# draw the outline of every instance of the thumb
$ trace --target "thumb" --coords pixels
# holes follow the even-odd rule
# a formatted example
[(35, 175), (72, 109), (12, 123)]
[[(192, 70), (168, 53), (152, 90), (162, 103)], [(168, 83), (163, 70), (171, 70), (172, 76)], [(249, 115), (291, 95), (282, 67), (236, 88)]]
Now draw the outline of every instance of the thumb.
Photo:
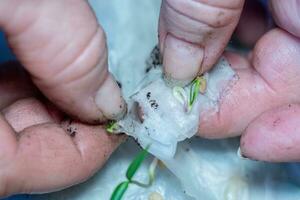
[(277, 162), (300, 161), (300, 145), (299, 147), (300, 139), (300, 104), (290, 104), (269, 111), (263, 114), (258, 118), (252, 122), (246, 130), (241, 139), (241, 151), (243, 155), (252, 159), (255, 159), (267, 161)]
[(163, 53), (163, 64), (167, 82), (172, 82), (176, 80), (177, 83), (185, 84), (189, 82), (198, 74), (208, 70), (217, 60), (220, 56), (230, 38), (233, 31), (236, 26), (243, 7), (244, 0), (232, 0), (228, 1), (216, 0), (205, 1), (201, 0), (196, 1), (192, 0), (163, 0), (160, 16), (159, 29), (159, 39), (161, 52)]
[(38, 1), (34, 0), (2, 0), (0, 3), (0, 25), (6, 33), (8, 41), (14, 52), (21, 62), (30, 73), (34, 82), (45, 95), (62, 109), (72, 115), (85, 121), (92, 122), (100, 122), (107, 118), (117, 118), (121, 116), (125, 109), (125, 104), (121, 96), (121, 92), (112, 75), (109, 74), (107, 66), (107, 51), (104, 32), (97, 22), (96, 18), (87, 2), (83, 0), (55, 0), (51, 1), (43, 0)]

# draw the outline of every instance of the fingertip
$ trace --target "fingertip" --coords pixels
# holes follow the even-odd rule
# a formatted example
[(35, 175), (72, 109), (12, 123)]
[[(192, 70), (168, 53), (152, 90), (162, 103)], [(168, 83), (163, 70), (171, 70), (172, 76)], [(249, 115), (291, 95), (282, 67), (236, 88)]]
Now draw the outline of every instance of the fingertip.
[(122, 118), (126, 113), (127, 111), (127, 107), (126, 103), (123, 98), (121, 92), (121, 90), (114, 78), (110, 73), (100, 87), (96, 94), (95, 100), (96, 104), (102, 112), (104, 116), (108, 119), (113, 119), (118, 120)]
[(165, 40), (163, 53), (163, 62), (165, 77), (167, 84), (172, 85), (186, 85), (196, 77), (200, 70), (200, 69), (204, 54), (202, 47), (197, 45), (180, 39), (173, 36), (174, 35), (168, 34)]
[(299, 135), (300, 129), (299, 125), (300, 123), (300, 106), (297, 104), (289, 104), (267, 112), (263, 114), (251, 123), (244, 133), (241, 138), (241, 149), (242, 155), (251, 159), (258, 160), (274, 162), (280, 162), (299, 161), (300, 159), (299, 153), (300, 149), (299, 145), (300, 139)]
[[(126, 111), (125, 103), (121, 96), (121, 92), (113, 78), (108, 72), (107, 61), (108, 56), (105, 33), (101, 26), (98, 23), (94, 13), (86, 1), (77, 0), (75, 1), (44, 1), (40, 4), (37, 4), (33, 1), (24, 2), (24, 6), (14, 1), (7, 1), (7, 10), (17, 7), (17, 15), (11, 15), (11, 12), (6, 12), (2, 16), (12, 19), (14, 26), (7, 26), (12, 24), (6, 20), (4, 24), (0, 24), (8, 36), (10, 44), (18, 58), (31, 75), (34, 83), (44, 95), (62, 110), (77, 119), (94, 124), (103, 122), (109, 118), (116, 119), (121, 118)], [(45, 29), (45, 24), (50, 21), (54, 22)], [(26, 25), (26, 32), (22, 29)], [(38, 12), (42, 10), (46, 12)]]

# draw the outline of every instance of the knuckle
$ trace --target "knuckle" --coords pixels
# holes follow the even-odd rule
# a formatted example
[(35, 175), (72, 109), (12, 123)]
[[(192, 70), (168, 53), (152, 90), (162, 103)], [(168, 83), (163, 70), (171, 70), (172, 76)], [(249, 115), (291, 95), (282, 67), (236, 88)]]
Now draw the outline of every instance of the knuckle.
[(205, 25), (212, 28), (221, 28), (227, 26), (233, 22), (237, 21), (242, 9), (242, 5), (241, 0), (232, 0), (232, 4), (238, 4), (230, 7), (231, 4), (226, 1), (213, 1), (214, 3), (209, 2), (211, 1), (197, 0), (165, 0), (163, 5), (167, 6), (177, 13), (177, 17), (185, 18), (186, 21), (192, 20), (200, 24)]

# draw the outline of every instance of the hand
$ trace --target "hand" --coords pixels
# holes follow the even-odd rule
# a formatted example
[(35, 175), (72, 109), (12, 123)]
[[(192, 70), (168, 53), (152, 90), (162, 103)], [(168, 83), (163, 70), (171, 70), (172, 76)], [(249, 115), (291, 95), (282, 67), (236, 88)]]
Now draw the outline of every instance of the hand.
[(188, 83), (198, 75), (210, 69), (216, 62), (224, 50), (237, 24), (244, 4), (244, 0), (229, 0), (225, 1), (221, 0), (163, 0), (160, 16), (159, 27), (159, 35), (160, 49), (163, 54), (163, 64), (166, 78), (168, 82), (173, 82), (176, 84), (184, 84)]
[(299, 88), (300, 84), (300, 27), (298, 15), (300, 8), (298, 1), (288, 1), (272, 0), (270, 3), (273, 15), (277, 24), (280, 28), (273, 29), (267, 33), (257, 42), (253, 51), (247, 59), (232, 53), (225, 53), (225, 55), (240, 78), (237, 82), (225, 97), (221, 99), (219, 112), (212, 115), (203, 115), (200, 121), (199, 134), (204, 137), (211, 138), (219, 138), (236, 136), (242, 133), (241, 144), (241, 151), (244, 156), (253, 159), (278, 162), (283, 161), (300, 161), (300, 138), (299, 134), (300, 128), (300, 92)]
[[(57, 106), (52, 105), (36, 97), (36, 91), (24, 72), (20, 72), (20, 68), (10, 65), (7, 71), (1, 66), (0, 102), (2, 113), (0, 117), (0, 196), (4, 196), (17, 193), (24, 193), (47, 192), (64, 188), (83, 181), (96, 172), (103, 164), (107, 158), (120, 142), (121, 138), (107, 136), (101, 126), (91, 126), (65, 119), (56, 106), (71, 115), (81, 120), (91, 123), (103, 122), (107, 118), (119, 118), (124, 113), (125, 104), (118, 86), (107, 68), (107, 52), (104, 34), (87, 2), (83, 0), (25, 0), (0, 0), (0, 26), (6, 34), (9, 43), (17, 57), (29, 73), (33, 82), (47, 98)], [(26, 97), (32, 97), (25, 99), (14, 101)]]

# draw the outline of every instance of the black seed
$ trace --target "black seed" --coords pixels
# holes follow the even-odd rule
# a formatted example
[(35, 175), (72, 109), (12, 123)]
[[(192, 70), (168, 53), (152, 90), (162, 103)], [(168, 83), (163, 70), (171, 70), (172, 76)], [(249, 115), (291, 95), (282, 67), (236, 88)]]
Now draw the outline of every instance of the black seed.
[(148, 92), (147, 95), (146, 94), (148, 101), (151, 97), (151, 92)]
[(153, 99), (148, 102), (152, 103), (156, 103), (156, 100), (153, 100)]

